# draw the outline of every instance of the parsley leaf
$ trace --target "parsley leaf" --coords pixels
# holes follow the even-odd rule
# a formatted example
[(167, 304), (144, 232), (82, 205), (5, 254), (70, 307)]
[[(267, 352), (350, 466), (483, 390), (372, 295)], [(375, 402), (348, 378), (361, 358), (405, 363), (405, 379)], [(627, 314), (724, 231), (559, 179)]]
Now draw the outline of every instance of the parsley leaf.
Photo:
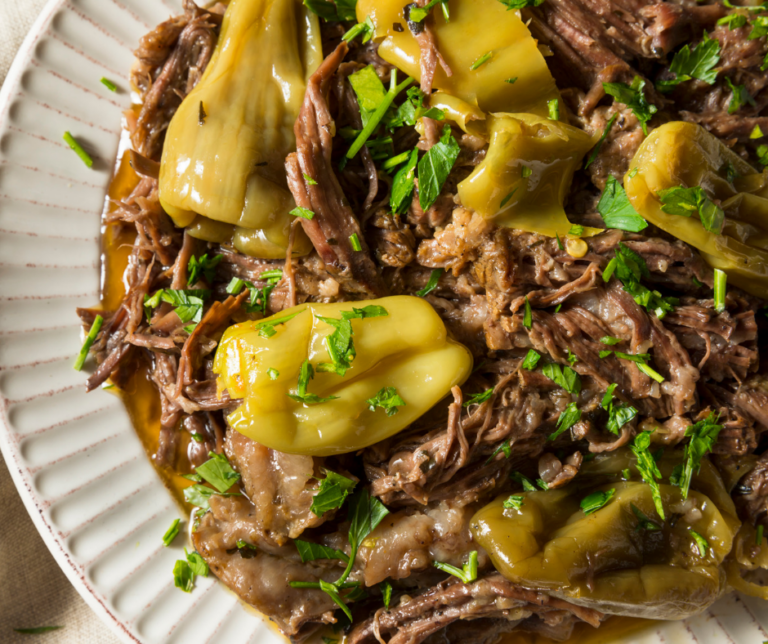
[(314, 496), (310, 510), (317, 516), (321, 516), (327, 511), (341, 507), (350, 493), (355, 489), (356, 482), (350, 479), (330, 470), (325, 470), (326, 478), (320, 480), (318, 491)]
[(620, 343), (622, 339), (618, 338), (609, 336), (605, 336), (600, 339), (600, 342), (607, 345), (614, 346)]
[(549, 363), (542, 368), (542, 373), (548, 378), (552, 380), (571, 394), (578, 394), (581, 390), (581, 382), (578, 374), (571, 367), (562, 367), (556, 363)]
[(452, 565), (436, 561), (433, 562), (433, 565), (440, 570), (450, 574), (460, 579), (465, 584), (475, 581), (477, 579), (478, 559), (478, 551), (471, 551), (468, 560), (460, 569)]
[(483, 392), (472, 395), (463, 403), (463, 407), (467, 407), (473, 404), (481, 404), (489, 400), (493, 394), (494, 389), (490, 388)]
[(430, 148), (418, 163), (419, 193), (419, 200), (422, 210), (427, 211), (437, 199), (447, 179), (460, 152), (460, 147), (452, 135), (450, 125), (445, 125), (440, 141)]
[(186, 502), (205, 511), (210, 510), (209, 502), (211, 497), (215, 495), (228, 496), (240, 496), (240, 493), (220, 493), (213, 489), (204, 485), (198, 484), (184, 488), (184, 497)]
[(659, 488), (658, 479), (661, 479), (661, 473), (653, 457), (649, 451), (651, 432), (647, 431), (641, 433), (636, 436), (633, 443), (630, 447), (636, 458), (636, 467), (644, 481), (650, 486), (654, 502), (657, 512), (663, 521), (665, 519), (665, 515)]
[(214, 452), (209, 452), (210, 459), (204, 463), (196, 467), (196, 473), (213, 486), (219, 492), (223, 493), (228, 491), (241, 477), (231, 466), (225, 456)]
[(211, 283), (215, 276), (216, 268), (223, 258), (223, 255), (217, 255), (210, 259), (207, 253), (198, 258), (191, 255), (188, 265), (188, 285), (195, 285), (200, 279), (201, 275), (204, 276), (207, 282)]
[(553, 441), (563, 433), (568, 430), (581, 420), (582, 411), (577, 408), (576, 403), (571, 402), (563, 411), (560, 415), (557, 422), (556, 431), (549, 435), (547, 440)]
[(438, 268), (432, 271), (429, 279), (427, 283), (423, 289), (421, 289), (415, 293), (419, 297), (424, 297), (431, 292), (436, 289), (440, 279), (444, 272), (444, 269)]
[(346, 42), (350, 42), (358, 36), (362, 36), (362, 43), (364, 44), (370, 41), (375, 32), (375, 26), (372, 21), (370, 16), (367, 16), (365, 20), (355, 25), (351, 28), (342, 36), (342, 40)]
[(399, 407), (405, 406), (405, 401), (399, 396), (395, 387), (384, 387), (373, 397), (365, 401), (369, 406), (369, 410), (374, 412), (378, 406), (383, 409), (388, 417), (395, 415), (399, 411)]
[(713, 411), (705, 418), (686, 429), (685, 436), (690, 439), (684, 450), (684, 463), (676, 467), (670, 480), (672, 484), (680, 487), (683, 497), (687, 499), (693, 474), (700, 472), (701, 462), (704, 456), (711, 451), (723, 426), (717, 423), (718, 417)]
[(623, 187), (614, 177), (610, 175), (597, 207), (598, 212), (602, 217), (606, 227), (633, 232), (639, 232), (647, 228), (648, 224), (637, 212), (630, 202)]
[(607, 491), (597, 491), (590, 494), (581, 501), (580, 506), (585, 515), (589, 515), (597, 511), (606, 505), (614, 495), (616, 490), (613, 488)]
[(531, 371), (535, 369), (538, 363), (542, 356), (534, 350), (530, 349), (527, 354), (521, 365), (521, 368)]
[(274, 327), (284, 324), (296, 317), (302, 311), (275, 318), (269, 318), (260, 321), (254, 324), (254, 330), (258, 331), (260, 336), (267, 338), (274, 336), (277, 332)]
[(311, 11), (320, 17), (330, 21), (352, 21), (356, 20), (356, 8), (357, 0), (336, 0), (335, 3), (324, 0), (304, 0), (303, 3)]
[(752, 24), (752, 29), (748, 37), (749, 40), (752, 40), (768, 35), (768, 16), (758, 16), (753, 19)]
[(187, 593), (191, 593), (194, 587), (194, 582), (195, 576), (188, 562), (183, 560), (176, 560), (173, 570), (174, 582), (175, 587)]
[(207, 577), (209, 573), (209, 565), (198, 552), (194, 551), (190, 553), (185, 549), (185, 554), (189, 566), (191, 570), (195, 575), (200, 576)]
[(376, 73), (375, 68), (371, 64), (347, 77), (356, 95), (360, 111), (363, 126), (366, 126), (373, 116), (381, 103), (386, 99), (387, 91), (384, 85), (381, 81)]
[(678, 304), (677, 298), (663, 297), (656, 291), (652, 291), (640, 283), (641, 279), (650, 275), (647, 265), (642, 257), (620, 242), (615, 251), (615, 256), (603, 272), (603, 281), (608, 282), (614, 273), (622, 284), (625, 291), (632, 295), (637, 303), (647, 309), (655, 312), (658, 318), (661, 319)]
[(411, 7), (408, 19), (411, 22), (421, 22), (428, 16), (430, 11), (435, 5), (440, 4), (444, 6), (449, 0), (431, 0), (425, 7)]
[(530, 330), (532, 327), (532, 310), (527, 295), (524, 301), (524, 312), (523, 325), (525, 328)]
[(737, 13), (733, 13), (720, 18), (716, 23), (718, 26), (727, 25), (729, 26), (729, 30), (734, 30), (744, 26), (747, 24), (747, 18), (745, 15)]
[(733, 114), (739, 110), (743, 106), (747, 104), (754, 106), (756, 106), (756, 102), (744, 85), (734, 85), (729, 77), (725, 77), (726, 83), (731, 91), (732, 96), (728, 106), (728, 114)]
[(293, 216), (300, 217), (309, 220), (313, 220), (315, 213), (308, 209), (298, 206), (288, 213)]
[(338, 559), (346, 563), (350, 562), (348, 556), (342, 551), (318, 544), (296, 539), (294, 542), (301, 558), (302, 563), (306, 563), (312, 561), (320, 559)]
[(494, 460), (497, 455), (501, 452), (503, 452), (506, 458), (510, 458), (511, 454), (511, 449), (510, 440), (506, 439), (496, 448), (486, 461), (484, 465), (487, 465)]
[(622, 103), (629, 107), (638, 119), (641, 124), (644, 134), (647, 134), (647, 123), (659, 109), (654, 105), (647, 102), (644, 91), (646, 81), (636, 75), (631, 85), (619, 82), (615, 83), (603, 83), (603, 87), (606, 93), (614, 97), (617, 102)]
[(719, 62), (721, 49), (719, 42), (715, 39), (710, 39), (708, 34), (704, 32), (702, 41), (692, 49), (686, 44), (680, 51), (676, 53), (670, 66), (670, 71), (676, 75), (675, 79), (659, 81), (657, 87), (659, 91), (665, 93), (671, 91), (679, 84), (696, 78), (710, 85), (715, 83), (717, 75), (715, 68)]
[(415, 175), (418, 158), (418, 150), (414, 149), (410, 154), (406, 165), (399, 169), (394, 178), (390, 198), (390, 206), (393, 212), (397, 214), (405, 214), (410, 207), (415, 186)]
[(662, 209), (665, 213), (686, 217), (690, 217), (693, 213), (697, 213), (703, 226), (708, 231), (719, 235), (724, 225), (724, 213), (722, 209), (711, 201), (702, 188), (698, 187), (691, 188), (677, 187), (662, 190), (657, 193), (662, 203)]
[[(338, 396), (329, 396), (324, 398), (307, 392), (308, 382), (314, 378), (314, 369), (307, 359), (305, 360), (300, 369), (298, 384), (296, 393), (291, 393), (285, 394), (295, 401), (308, 405), (324, 403), (338, 398)], [(332, 346), (327, 341), (326, 346)]]
[(181, 290), (165, 289), (158, 291), (151, 297), (145, 296), (144, 306), (148, 317), (151, 315), (151, 310), (157, 307), (162, 302), (171, 304), (174, 308), (177, 315), (182, 323), (186, 323), (190, 322), (199, 323), (202, 318), (204, 304), (204, 300), (210, 297), (211, 291), (206, 289)]

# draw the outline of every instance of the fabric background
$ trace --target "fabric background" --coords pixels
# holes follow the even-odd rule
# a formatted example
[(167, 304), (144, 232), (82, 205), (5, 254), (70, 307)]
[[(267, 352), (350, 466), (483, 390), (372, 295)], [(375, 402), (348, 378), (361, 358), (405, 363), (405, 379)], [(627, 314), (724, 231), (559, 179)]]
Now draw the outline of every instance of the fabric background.
[[(0, 643), (9, 644), (36, 642), (62, 644), (119, 644), (119, 640), (85, 603), (60, 569), (35, 528), (15, 488), (5, 463), (0, 455), (0, 501), (3, 511), (3, 519), (0, 523), (0, 629)], [(45, 4), (47, 0), (0, 0), (0, 85), (4, 80), (13, 59), (27, 32)], [(13, 628), (32, 628), (42, 626), (63, 626), (60, 630), (33, 636), (14, 633)]]

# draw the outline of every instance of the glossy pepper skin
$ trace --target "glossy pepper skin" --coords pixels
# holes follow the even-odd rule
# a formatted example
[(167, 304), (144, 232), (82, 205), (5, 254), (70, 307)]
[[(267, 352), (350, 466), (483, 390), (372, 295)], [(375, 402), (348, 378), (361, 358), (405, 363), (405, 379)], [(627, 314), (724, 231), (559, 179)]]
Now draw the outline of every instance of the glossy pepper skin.
[[(438, 6), (432, 10), (432, 21), (438, 49), (453, 73), (450, 77), (438, 66), (433, 83), (435, 87), (487, 112), (500, 111), (532, 112), (543, 116), (547, 115), (547, 101), (560, 98), (556, 85), (536, 42), (523, 22), (518, 11), (510, 11), (497, 0), (449, 0), (450, 22), (446, 23)], [(381, 57), (414, 78), (420, 79), (420, 49), (405, 20), (404, 9), (412, 0), (359, 0), (357, 4), (357, 19), (362, 22), (369, 16), (376, 28), (374, 38), (381, 41), (378, 52)], [(491, 58), (472, 71), (471, 66), (490, 52)], [(399, 24), (404, 31), (396, 31), (394, 24)], [(514, 83), (505, 82), (517, 77)]]
[[(307, 79), (322, 60), (318, 19), (297, 0), (232, 0), (225, 15), (218, 44), (211, 61), (199, 83), (185, 99), (169, 125), (160, 170), (160, 197), (162, 205), (178, 226), (189, 226), (190, 235), (209, 241), (229, 241), (244, 254), (265, 258), (285, 257), (294, 201), (287, 187), (284, 165), (285, 156), (295, 149), (294, 124), (304, 97)], [(296, 254), (306, 254), (312, 247), (302, 233), (296, 240)]]
[[(282, 452), (322, 456), (353, 452), (396, 434), (413, 422), (449, 393), (451, 388), (464, 382), (471, 372), (472, 356), (464, 346), (448, 338), (444, 324), (431, 306), (419, 297), (395, 296), (374, 300), (328, 304), (305, 304), (286, 310), (267, 320), (298, 314), (286, 323), (274, 327), (276, 334), (268, 338), (261, 336), (257, 328), (265, 322), (246, 322), (230, 327), (224, 334), (215, 357), (214, 370), (219, 376), (220, 387), (227, 390), (233, 399), (243, 399), (242, 405), (227, 418), (234, 428), (255, 441)], [(286, 394), (296, 392), (301, 365), (306, 359), (314, 366), (331, 362), (324, 340), (335, 328), (317, 317), (341, 319), (341, 312), (364, 306), (383, 306), (388, 316), (351, 320), (356, 355), (345, 375), (317, 372), (307, 386), (308, 391), (321, 397), (338, 396), (335, 400), (310, 405), (295, 401)], [(385, 387), (394, 387), (406, 404), (390, 417), (381, 408), (371, 411), (367, 402)], [(268, 372), (275, 368), (280, 375), (273, 381)]]
[[(489, 147), (485, 158), (457, 188), (462, 204), (503, 226), (564, 238), (572, 226), (567, 217), (563, 205), (575, 170), (594, 143), (592, 137), (580, 130), (564, 123), (530, 114), (516, 114), (496, 113), (488, 116)], [(594, 235), (599, 229), (586, 228), (582, 236)]]
[[(728, 275), (728, 281), (761, 298), (768, 298), (768, 173), (761, 174), (701, 126), (684, 122), (670, 122), (652, 131), (637, 151), (624, 182), (627, 195), (636, 211), (650, 222), (700, 250), (704, 258), (712, 267), (724, 270)], [(696, 216), (684, 217), (665, 213), (657, 193), (661, 190), (678, 186), (702, 188), (725, 211), (725, 225), (720, 235), (707, 231)], [(740, 176), (731, 183), (727, 179), (729, 165)]]
[[(597, 458), (583, 466), (577, 478), (564, 489), (522, 493), (523, 503), (520, 509), (502, 507), (504, 498), (499, 498), (479, 511), (471, 521), (470, 526), (475, 539), (487, 551), (495, 566), (506, 578), (527, 588), (544, 591), (577, 604), (614, 614), (659, 619), (681, 619), (700, 612), (717, 599), (726, 589), (723, 562), (731, 550), (734, 537), (740, 525), (734, 506), (715, 467), (705, 458), (700, 473), (694, 476), (688, 500), (683, 500), (680, 489), (666, 483), (678, 459), (665, 455), (658, 463), (662, 474), (661, 494), (668, 522), (662, 522), (657, 515), (649, 486), (642, 481), (635, 467), (634, 457), (627, 448)], [(615, 489), (615, 495), (600, 509), (588, 516), (580, 508), (580, 502), (591, 492)], [(659, 526), (659, 530), (638, 529), (639, 520), (632, 509), (631, 503)], [(707, 539), (709, 547), (705, 555), (700, 554), (691, 530)], [(630, 470), (629, 481), (620, 473), (626, 468)]]

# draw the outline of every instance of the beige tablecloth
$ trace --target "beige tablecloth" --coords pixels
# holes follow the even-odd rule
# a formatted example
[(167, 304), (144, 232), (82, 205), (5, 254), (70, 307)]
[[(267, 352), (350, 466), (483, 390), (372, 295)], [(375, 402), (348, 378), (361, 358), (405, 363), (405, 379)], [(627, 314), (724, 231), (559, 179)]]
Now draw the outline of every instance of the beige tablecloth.
[[(118, 640), (83, 601), (58, 566), (37, 532), (14, 486), (5, 463), (0, 456), (0, 499), (3, 515), (0, 525), (0, 643), (7, 644), (38, 642), (56, 644), (118, 644)], [(20, 44), (47, 0), (0, 0), (0, 85), (4, 79)], [(17, 634), (12, 629), (62, 625), (61, 630), (33, 636)]]

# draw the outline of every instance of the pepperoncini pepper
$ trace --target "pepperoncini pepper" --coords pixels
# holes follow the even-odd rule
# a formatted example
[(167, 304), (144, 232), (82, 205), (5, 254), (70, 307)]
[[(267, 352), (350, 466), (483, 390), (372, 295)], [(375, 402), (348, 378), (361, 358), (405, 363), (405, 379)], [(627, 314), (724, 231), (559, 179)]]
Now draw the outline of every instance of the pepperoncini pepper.
[[(448, 338), (445, 326), (432, 307), (422, 299), (410, 296), (395, 296), (361, 303), (303, 304), (261, 321), (243, 323), (230, 327), (225, 333), (215, 356), (214, 370), (219, 376), (219, 387), (227, 390), (233, 399), (243, 399), (242, 405), (227, 418), (234, 429), (260, 443), (282, 452), (320, 456), (352, 452), (396, 434), (417, 419), (468, 377), (472, 367), (471, 354), (464, 346)], [(388, 388), (394, 388), (403, 403), (393, 413), (369, 401)], [(332, 335), (346, 317), (351, 324), (351, 353), (344, 349), (350, 360), (336, 354), (339, 344), (333, 340), (349, 336)], [(379, 311), (373, 318), (359, 311)], [(329, 364), (338, 371), (323, 370)], [(333, 363), (345, 365), (339, 370)]]
[[(627, 195), (636, 211), (653, 224), (700, 250), (704, 258), (711, 266), (726, 271), (730, 282), (759, 297), (768, 298), (768, 175), (758, 173), (747, 163), (701, 126), (684, 122), (670, 122), (652, 131), (637, 151), (624, 182)], [(688, 188), (701, 187), (709, 197), (718, 202), (725, 214), (725, 223), (720, 234), (708, 231), (697, 218), (674, 215), (663, 211), (659, 191), (680, 186)]]
[[(184, 100), (169, 125), (163, 152), (160, 175), (160, 198), (162, 205), (178, 226), (189, 226), (190, 235), (210, 241), (229, 241), (242, 253), (265, 258), (285, 257), (294, 202), (288, 189), (284, 166), (285, 156), (295, 149), (294, 124), (304, 97), (307, 79), (322, 60), (318, 19), (297, 0), (232, 0), (225, 15), (218, 44), (208, 67), (199, 83)], [(312, 248), (308, 240), (301, 232), (293, 246), (297, 254), (306, 254)]]
[[(433, 83), (434, 87), (453, 95), (487, 112), (500, 111), (530, 112), (544, 116), (548, 113), (547, 101), (560, 99), (555, 83), (535, 40), (522, 20), (519, 11), (509, 10), (497, 0), (449, 0), (450, 21), (446, 22), (438, 8), (433, 9), (433, 26), (438, 50), (452, 71), (451, 77), (438, 64)], [(370, 17), (375, 27), (374, 39), (382, 40), (378, 52), (382, 58), (415, 78), (420, 79), (420, 48), (405, 19), (404, 10), (411, 0), (357, 0), (357, 18), (361, 22)], [(481, 62), (488, 53), (491, 57)]]
[[(694, 475), (687, 499), (683, 499), (680, 488), (662, 482), (660, 491), (668, 521), (663, 522), (656, 512), (650, 486), (641, 481), (630, 450), (603, 455), (584, 465), (577, 478), (564, 489), (521, 493), (522, 502), (505, 507), (502, 497), (480, 510), (469, 523), (474, 537), (488, 553), (497, 569), (508, 579), (527, 588), (544, 591), (574, 603), (614, 614), (661, 619), (681, 619), (702, 611), (724, 592), (726, 584), (723, 562), (730, 552), (739, 525), (734, 506), (714, 466), (705, 457), (699, 475)], [(579, 505), (591, 493), (615, 491), (604, 505), (587, 516)], [(657, 464), (667, 481), (679, 459), (664, 455)]]
[[(462, 204), (501, 225), (551, 236), (565, 236), (571, 228), (563, 206), (575, 170), (594, 143), (593, 138), (580, 130), (564, 123), (528, 114), (501, 114), (490, 114), (487, 120), (490, 142), (486, 157), (457, 188)], [(581, 236), (589, 236), (601, 230), (586, 227)]]

